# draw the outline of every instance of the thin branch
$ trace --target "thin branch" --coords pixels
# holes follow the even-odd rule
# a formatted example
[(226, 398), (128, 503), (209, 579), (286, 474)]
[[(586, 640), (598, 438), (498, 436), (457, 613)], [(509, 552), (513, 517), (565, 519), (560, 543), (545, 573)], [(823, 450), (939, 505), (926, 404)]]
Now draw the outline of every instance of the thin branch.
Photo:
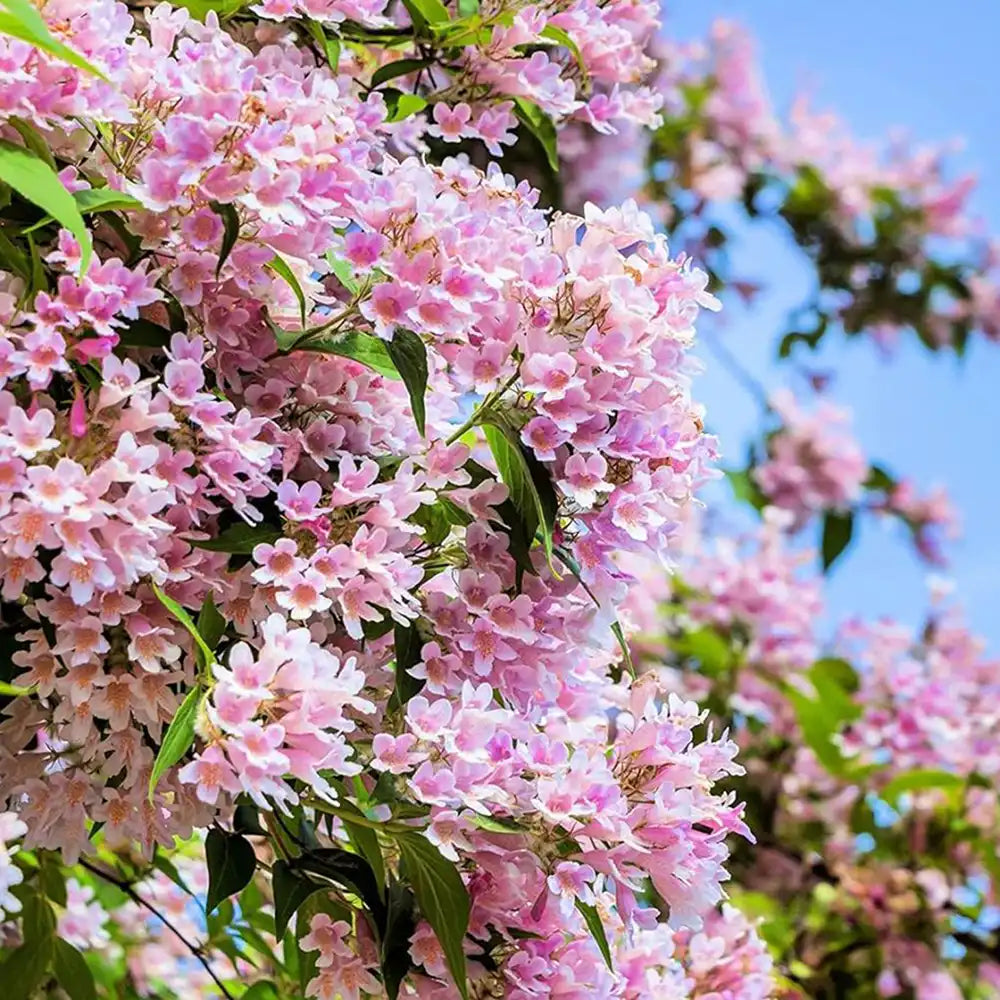
[(739, 384), (754, 398), (766, 413), (771, 409), (767, 391), (762, 382), (752, 375), (722, 342), (719, 338), (709, 331), (700, 331), (699, 336), (710, 352)]
[(130, 882), (81, 858), (78, 863), (84, 868), (118, 888), (138, 904), (145, 908), (164, 924), (200, 962), (227, 1000), (235, 999), (212, 968), (200, 945), (190, 940), (159, 910), (152, 904), (139, 895)]

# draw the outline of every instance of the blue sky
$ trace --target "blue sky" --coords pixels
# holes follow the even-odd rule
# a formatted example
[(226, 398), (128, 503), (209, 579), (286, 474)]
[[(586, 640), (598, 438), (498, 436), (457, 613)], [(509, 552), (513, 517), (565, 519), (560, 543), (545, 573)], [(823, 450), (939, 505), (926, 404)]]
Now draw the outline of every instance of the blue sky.
[[(959, 169), (977, 171), (981, 185), (973, 204), (995, 233), (1000, 233), (1000, 103), (993, 80), (1000, 27), (1000, 1), (967, 0), (948, 6), (926, 0), (845, 0), (799, 3), (782, 0), (712, 0), (706, 3), (671, 4), (666, 18), (669, 33), (682, 38), (701, 37), (715, 16), (731, 17), (748, 26), (756, 37), (767, 84), (776, 107), (784, 111), (795, 93), (806, 86), (816, 107), (836, 110), (860, 138), (876, 139), (901, 126), (918, 142), (964, 138), (966, 146), (954, 159)], [(1000, 344), (973, 343), (964, 361), (928, 355), (914, 340), (890, 362), (882, 361), (870, 344), (840, 342), (821, 354), (821, 367), (835, 369), (834, 396), (854, 408), (855, 431), (870, 456), (925, 486), (946, 484), (963, 517), (963, 538), (952, 546), (949, 572), (974, 628), (988, 639), (991, 652), (1000, 653), (1000, 467)], [(926, 570), (910, 553), (899, 529), (870, 519), (861, 526), (860, 540), (835, 569), (827, 594), (831, 616), (888, 614), (914, 623), (926, 606)], [(733, 306), (718, 335), (768, 387), (785, 383), (793, 373), (770, 363), (776, 332), (807, 289), (807, 271), (779, 233), (756, 232), (742, 237), (733, 259), (772, 289), (747, 312)], [(697, 387), (727, 458), (737, 463), (758, 418), (755, 404), (707, 352), (708, 371)]]

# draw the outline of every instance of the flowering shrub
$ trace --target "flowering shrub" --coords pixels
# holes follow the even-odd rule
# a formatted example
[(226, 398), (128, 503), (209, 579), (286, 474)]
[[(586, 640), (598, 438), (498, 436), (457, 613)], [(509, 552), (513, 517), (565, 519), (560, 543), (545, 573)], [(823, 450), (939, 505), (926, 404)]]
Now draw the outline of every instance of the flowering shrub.
[[(697, 231), (709, 202), (792, 181), (782, 213), (835, 289), (822, 240), (851, 245), (858, 297), (891, 242), (933, 287), (948, 281), (965, 311), (914, 317), (890, 295), (875, 314), (837, 305), (837, 322), (934, 328), (934, 346), (987, 324), (989, 293), (924, 255), (930, 236), (964, 237), (961, 188), (942, 191), (935, 164), (870, 164), (853, 175), (802, 132), (794, 144), (774, 122), (738, 31), (718, 29), (712, 64), (660, 37), (657, 4), (619, 0), (539, 6), (432, 0), (188, 0), (177, 7), (98, 0), (0, 0), (0, 980), (17, 997), (462, 997), (769, 998), (785, 990), (915, 991), (922, 1000), (1000, 981), (990, 953), (998, 924), (989, 849), (995, 844), (993, 673), (972, 639), (942, 611), (919, 639), (851, 623), (829, 650), (816, 632), (822, 586), (789, 536), (821, 518), (825, 567), (847, 546), (856, 510), (899, 517), (931, 561), (954, 519), (946, 500), (870, 464), (826, 403), (812, 417), (788, 395), (773, 400), (764, 448), (730, 482), (764, 516), (761, 529), (739, 539), (708, 530), (696, 502), (719, 457), (692, 394), (694, 327), (716, 308), (718, 237)], [(618, 201), (588, 188), (581, 164), (629, 138), (672, 166)], [(901, 209), (873, 249), (863, 241), (886, 188)], [(686, 218), (671, 201), (680, 190), (700, 200)]]

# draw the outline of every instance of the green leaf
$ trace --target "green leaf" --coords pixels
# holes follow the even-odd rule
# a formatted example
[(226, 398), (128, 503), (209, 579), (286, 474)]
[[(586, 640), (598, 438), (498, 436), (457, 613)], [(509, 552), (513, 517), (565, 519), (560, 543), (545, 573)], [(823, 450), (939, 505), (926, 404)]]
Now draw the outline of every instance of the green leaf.
[(0, 0), (0, 5), (7, 10), (0, 12), (0, 33), (21, 39), (54, 56), (107, 82), (107, 77), (93, 64), (71, 48), (59, 41), (53, 36), (37, 8), (28, 0)]
[(347, 817), (355, 811), (362, 820), (366, 818), (345, 799), (338, 804), (342, 812), (340, 817), (353, 847), (370, 865), (381, 895), (384, 895), (384, 887), (386, 883), (386, 874), (383, 856), (376, 832), (369, 825), (353, 822)]
[(328, 251), (325, 258), (332, 272), (346, 289), (353, 295), (356, 295), (360, 287), (354, 276), (353, 269), (349, 262), (335, 255), (332, 251)]
[(209, 648), (214, 651), (225, 632), (227, 625), (226, 619), (221, 615), (215, 605), (212, 595), (208, 594), (205, 598), (196, 624), (199, 634), (201, 634)]
[(586, 80), (587, 74), (586, 66), (579, 47), (573, 38), (563, 29), (549, 22), (541, 32), (541, 37), (547, 38), (556, 42), (566, 48), (573, 56)]
[(255, 983), (241, 995), (240, 1000), (280, 1000), (280, 995), (276, 986), (271, 980), (262, 980)]
[(603, 957), (608, 969), (614, 972), (612, 957), (605, 930), (596, 906), (582, 902), (578, 897), (575, 901), (576, 909), (580, 912)]
[(136, 319), (129, 321), (127, 327), (118, 330), (119, 345), (128, 348), (165, 348), (169, 344), (172, 332), (167, 328), (140, 317)]
[(384, 989), (389, 1000), (396, 1000), (401, 983), (412, 966), (410, 951), (410, 940), (416, 928), (413, 893), (408, 887), (394, 880), (388, 888), (388, 913), (380, 949), (380, 965)]
[(824, 572), (828, 571), (851, 542), (854, 524), (854, 517), (853, 512), (844, 512), (828, 511), (824, 517), (822, 535), (822, 563)]
[[(105, 212), (139, 209), (143, 207), (141, 202), (129, 195), (108, 187), (82, 189), (71, 194), (80, 212), (83, 216)], [(54, 221), (52, 217), (47, 215), (24, 232), (32, 232)]]
[(954, 773), (935, 769), (917, 769), (895, 776), (882, 790), (879, 797), (893, 805), (902, 793), (927, 790), (933, 789), (952, 790), (962, 787), (965, 783), (965, 777)]
[(387, 122), (392, 123), (401, 121), (424, 110), (427, 106), (427, 100), (419, 95), (399, 91), (394, 89), (381, 91), (387, 107)]
[[(622, 626), (617, 619), (611, 625), (611, 630), (617, 641), (623, 656), (624, 667), (631, 677), (636, 678), (636, 673), (635, 668), (631, 654), (631, 650)], [(620, 680), (620, 671), (618, 677)]]
[(148, 794), (151, 801), (159, 780), (166, 771), (180, 761), (194, 743), (195, 735), (195, 725), (204, 691), (199, 685), (190, 690), (178, 709), (165, 734), (150, 775)]
[(47, 898), (58, 905), (65, 907), (67, 903), (65, 876), (59, 863), (58, 856), (44, 852), (39, 852), (39, 868), (38, 877), (39, 883)]
[(277, 860), (272, 867), (272, 886), (274, 905), (275, 938), (280, 941), (283, 937), (291, 918), (306, 899), (315, 893), (323, 889), (323, 885), (311, 879), (303, 873), (292, 869), (286, 860)]
[(151, 582), (151, 588), (158, 599), (174, 616), (180, 622), (193, 638), (204, 659), (205, 664), (213, 664), (215, 660), (212, 650), (200, 633), (195, 623), (185, 609), (175, 600), (164, 593), (157, 584)]
[(440, 0), (403, 0), (404, 5), (409, 13), (415, 27), (419, 33), (428, 25), (438, 24), (449, 20), (448, 10)]
[(869, 474), (864, 483), (865, 489), (879, 491), (889, 493), (897, 486), (896, 480), (887, 470), (880, 466), (876, 465), (872, 465), (869, 470)]
[(79, 950), (65, 940), (57, 939), (54, 944), (53, 971), (60, 986), (69, 996), (71, 1000), (96, 1000), (97, 996), (94, 975)]
[(23, 197), (39, 207), (55, 219), (75, 237), (81, 248), (81, 271), (86, 273), (92, 254), (92, 244), (90, 236), (75, 200), (62, 183), (54, 170), (42, 159), (28, 149), (0, 139), (0, 178)]
[(322, 25), (311, 19), (305, 19), (308, 29), (313, 38), (319, 43), (328, 62), (330, 70), (335, 73), (338, 69), (341, 51), (341, 44), (338, 37), (327, 35)]
[(307, 320), (307, 304), (304, 292), (296, 276), (286, 261), (279, 255), (275, 254), (267, 266), (283, 279), (289, 286), (293, 292), (299, 305), (301, 323), (304, 328)]
[(0, 681), (0, 697), (19, 697), (32, 694), (35, 690), (34, 686), (30, 687), (25, 687), (2, 681)]
[(842, 690), (852, 693), (858, 690), (859, 682), (857, 673), (848, 661), (835, 657), (826, 657), (815, 661), (809, 672), (815, 683), (815, 678), (827, 676), (837, 684)]
[(425, 681), (413, 677), (408, 670), (420, 662), (423, 643), (415, 624), (403, 625), (396, 623), (394, 627), (395, 661), (394, 671), (395, 675), (394, 700), (401, 708), (424, 687)]
[(240, 221), (234, 205), (221, 203), (214, 200), (209, 202), (209, 206), (222, 220), (224, 228), (220, 251), (214, 277), (219, 278), (222, 268), (238, 239), (240, 230)]
[(752, 477), (750, 469), (745, 470), (726, 470), (725, 475), (732, 489), (735, 499), (747, 503), (760, 512), (767, 504), (767, 499)]
[[(396, 379), (400, 378), (388, 350), (386, 342), (372, 335), (355, 331), (351, 331), (342, 335), (323, 337), (300, 337), (289, 349), (304, 350), (344, 357), (363, 365), (384, 376)], [(280, 343), (279, 349), (286, 350)]]
[(12, 952), (0, 966), (0, 982), (4, 990), (4, 1000), (27, 1000), (41, 984), (45, 978), (54, 956), (56, 920), (51, 904), (32, 892), (23, 902), (22, 925), (22, 944)]
[(428, 379), (428, 364), (426, 347), (418, 334), (403, 328), (397, 328), (391, 341), (387, 343), (388, 354), (407, 388), (412, 410), (417, 427), (421, 435), (425, 435), (425, 397)]
[(472, 17), (480, 12), (480, 0), (458, 0), (457, 5), (457, 10), (460, 18)]
[(205, 849), (209, 880), (206, 902), (206, 912), (211, 913), (222, 901), (239, 892), (250, 882), (256, 869), (256, 855), (250, 842), (241, 835), (228, 833), (213, 827), (206, 836)]
[(16, 117), (11, 117), (6, 122), (18, 132), (27, 148), (36, 155), (45, 161), (53, 170), (57, 170), (56, 163), (46, 140), (38, 130), (29, 122)]
[(176, 6), (185, 8), (197, 19), (204, 21), (208, 13), (213, 12), (219, 16), (220, 20), (229, 17), (238, 12), (251, 1), (249, 0), (177, 0)]
[(513, 820), (483, 815), (476, 813), (468, 813), (469, 819), (474, 826), (488, 832), (503, 834), (520, 835), (525, 834), (525, 828)]
[(511, 501), (523, 522), (526, 536), (530, 541), (540, 529), (544, 549), (554, 575), (558, 576), (552, 564), (554, 549), (553, 535), (556, 523), (557, 499), (548, 470), (524, 449), (513, 431), (504, 426), (491, 422), (482, 426), (501, 477), (508, 489)]
[(456, 866), (442, 856), (438, 849), (420, 834), (407, 832), (396, 835), (402, 862), (405, 866), (406, 876), (411, 884), (422, 915), (432, 927), (443, 951), (448, 968), (464, 1000), (468, 1000), (466, 961), (463, 944), (468, 927), (470, 906), (468, 893)]
[(418, 72), (431, 64), (431, 59), (402, 59), (379, 67), (373, 74), (371, 80), (371, 86), (375, 88), (392, 79)]
[(692, 658), (698, 661), (704, 674), (709, 677), (718, 678), (728, 673), (732, 667), (734, 658), (730, 645), (712, 626), (704, 626), (693, 631), (683, 633), (670, 639), (670, 644), (680, 655)]
[[(292, 863), (294, 867), (318, 875), (346, 888), (360, 897), (372, 915), (378, 929), (384, 927), (386, 911), (381, 887), (369, 862), (359, 854), (337, 848), (316, 848), (305, 852)], [(343, 815), (339, 806), (337, 815)]]
[(532, 102), (522, 97), (514, 97), (515, 113), (518, 119), (536, 139), (544, 152), (549, 166), (553, 172), (558, 172), (559, 166), (557, 147), (557, 139), (555, 127), (548, 115)]
[(249, 556), (258, 544), (271, 544), (282, 536), (281, 530), (265, 525), (250, 525), (243, 522), (238, 522), (223, 531), (215, 538), (189, 542), (192, 546), (201, 549)]

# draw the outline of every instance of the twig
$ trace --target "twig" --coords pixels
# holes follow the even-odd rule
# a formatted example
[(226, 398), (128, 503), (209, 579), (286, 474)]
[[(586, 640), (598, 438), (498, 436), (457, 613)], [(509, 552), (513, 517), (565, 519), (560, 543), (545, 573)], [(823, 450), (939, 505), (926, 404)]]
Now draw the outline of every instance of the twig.
[(163, 923), (166, 928), (172, 932), (203, 966), (227, 1000), (235, 999), (212, 968), (200, 945), (196, 944), (182, 934), (159, 909), (139, 895), (130, 882), (81, 858), (78, 863), (84, 868), (118, 888), (135, 902), (144, 907)]
[(709, 332), (700, 332), (700, 338), (706, 345), (708, 349), (729, 373), (759, 404), (764, 411), (768, 412), (771, 408), (767, 391), (763, 384), (745, 368), (742, 364), (716, 336)]

